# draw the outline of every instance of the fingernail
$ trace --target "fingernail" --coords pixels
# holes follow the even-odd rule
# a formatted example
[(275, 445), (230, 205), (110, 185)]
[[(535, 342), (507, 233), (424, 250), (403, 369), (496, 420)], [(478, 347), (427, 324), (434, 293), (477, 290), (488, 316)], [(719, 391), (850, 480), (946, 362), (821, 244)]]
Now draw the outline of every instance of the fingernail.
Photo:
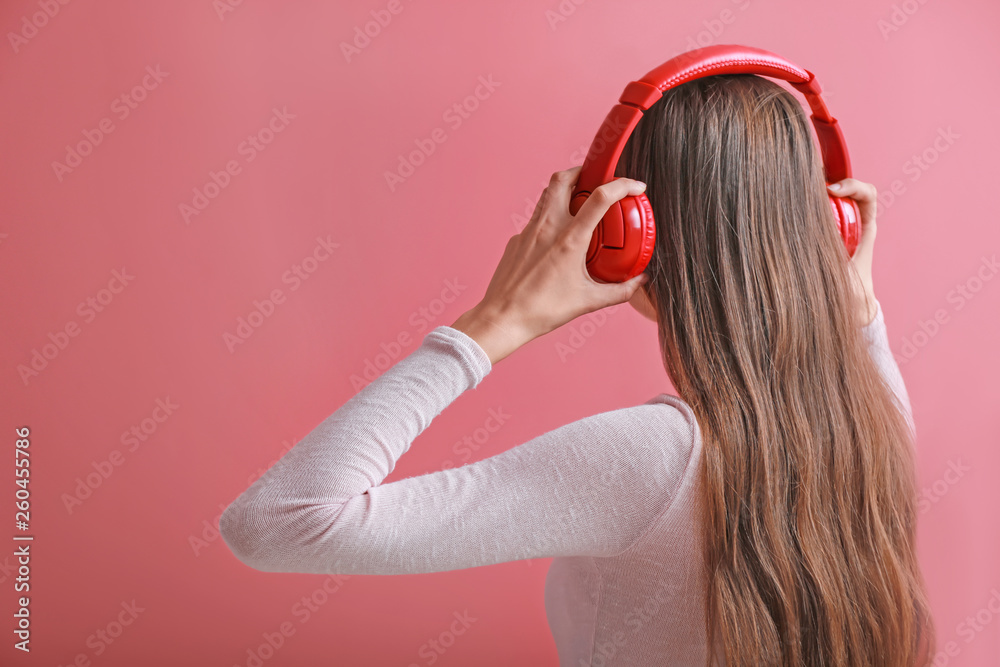
[(834, 183), (828, 185), (828, 188), (834, 190), (839, 190), (841, 187), (840, 183)]
[(646, 187), (646, 185), (645, 183), (640, 181), (636, 181), (636, 182), (639, 187), (641, 191), (644, 191)]

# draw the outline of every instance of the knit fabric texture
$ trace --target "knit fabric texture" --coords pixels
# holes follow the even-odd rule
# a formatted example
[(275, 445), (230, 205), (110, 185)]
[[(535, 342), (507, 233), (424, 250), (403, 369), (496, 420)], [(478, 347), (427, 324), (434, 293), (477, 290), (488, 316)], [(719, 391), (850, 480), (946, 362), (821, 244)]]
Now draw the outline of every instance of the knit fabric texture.
[[(562, 667), (696, 665), (705, 663), (704, 595), (699, 526), (701, 435), (692, 409), (677, 396), (663, 393), (641, 404), (593, 415), (554, 429), (499, 454), (474, 463), (382, 484), (411, 443), (460, 394), (479, 385), (492, 369), (487, 353), (468, 335), (445, 325), (428, 332), (419, 346), (331, 414), (228, 506), (220, 519), (220, 534), (235, 556), (247, 566), (265, 572), (384, 575), (439, 572), (535, 558), (552, 558), (543, 591), (546, 613)], [(873, 321), (862, 329), (869, 351), (912, 425), (909, 398), (888, 343), (881, 305)]]

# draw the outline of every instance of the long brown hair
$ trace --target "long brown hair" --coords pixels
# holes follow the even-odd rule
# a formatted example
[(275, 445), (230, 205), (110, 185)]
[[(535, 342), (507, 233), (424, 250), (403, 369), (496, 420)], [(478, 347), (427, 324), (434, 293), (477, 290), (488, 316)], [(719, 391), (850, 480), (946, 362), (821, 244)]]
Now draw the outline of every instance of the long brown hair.
[(912, 435), (898, 399), (883, 381), (862, 337), (863, 322), (850, 281), (847, 252), (835, 228), (819, 154), (801, 104), (788, 90), (764, 77), (744, 74), (700, 78), (669, 90), (641, 119), (626, 147), (616, 175), (644, 180), (657, 223), (656, 246), (644, 288), (655, 305), (664, 364), (679, 394), (693, 408), (703, 436), (702, 499), (707, 590), (706, 623), (709, 653), (719, 637), (727, 665), (906, 666), (928, 664), (934, 652), (934, 630), (916, 554), (916, 489)]

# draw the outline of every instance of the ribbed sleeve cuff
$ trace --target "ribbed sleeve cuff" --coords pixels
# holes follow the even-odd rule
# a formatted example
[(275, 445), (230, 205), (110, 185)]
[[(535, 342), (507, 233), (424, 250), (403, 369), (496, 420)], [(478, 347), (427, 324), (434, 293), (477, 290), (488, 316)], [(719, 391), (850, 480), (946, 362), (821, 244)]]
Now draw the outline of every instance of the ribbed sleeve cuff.
[(424, 342), (439, 345), (451, 352), (458, 359), (468, 375), (471, 388), (475, 388), (491, 371), (492, 365), (488, 356), (475, 340), (463, 332), (446, 325), (440, 325), (425, 335)]

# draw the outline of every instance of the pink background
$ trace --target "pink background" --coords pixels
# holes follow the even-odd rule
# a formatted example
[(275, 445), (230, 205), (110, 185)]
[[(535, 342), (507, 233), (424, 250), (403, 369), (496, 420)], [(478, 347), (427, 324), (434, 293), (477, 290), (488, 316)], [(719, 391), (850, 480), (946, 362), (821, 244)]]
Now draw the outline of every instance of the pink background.
[[(431, 327), (452, 322), (480, 299), (508, 237), (519, 230), (551, 172), (579, 164), (599, 123), (628, 81), (695, 44), (736, 43), (771, 49), (816, 73), (848, 138), (857, 177), (875, 183), (882, 194), (875, 283), (918, 422), (919, 480), (926, 492), (918, 539), (939, 629), (940, 665), (997, 665), (1000, 653), (1000, 587), (998, 354), (1000, 280), (988, 263), (1000, 245), (996, 207), (998, 8), (993, 2), (701, 2), (572, 2), (434, 3), (400, 0), (398, 14), (387, 14), (388, 2), (244, 2), (223, 13), (210, 0), (159, 3), (15, 0), (0, 5), (0, 179), (0, 305), (3, 315), (0, 375), (3, 547), (0, 551), (0, 664), (121, 665), (249, 665), (268, 634), (293, 629), (263, 664), (479, 665), (556, 664), (541, 600), (547, 560), (416, 576), (338, 578), (260, 573), (240, 564), (213, 531), (220, 513), (252, 480), (355, 392), (351, 376), (411, 352)], [(387, 481), (491, 456), (567, 422), (674, 390), (660, 364), (654, 327), (626, 306), (582, 318), (515, 353), (423, 433)], [(32, 653), (13, 651), (14, 428), (31, 428)], [(439, 127), (446, 140), (392, 189), (384, 176)], [(483, 427), (493, 408), (511, 415), (468, 461), (452, 445)], [(282, 301), (231, 351), (225, 337), (276, 289)], [(342, 50), (375, 11), (392, 20), (348, 61)], [(427, 648), (466, 610), (475, 620), (442, 654)], [(476, 92), (480, 77), (496, 82), (464, 119), (444, 112)], [(101, 139), (69, 172), (52, 167), (88, 136)], [(68, 509), (65, 501), (98, 468), (111, 473)], [(25, 381), (18, 371), (52, 340), (46, 366)], [(275, 130), (256, 153), (241, 143), (273, 122)], [(129, 623), (110, 645), (96, 638), (120, 619)], [(222, 187), (196, 203), (213, 171)], [(208, 204), (186, 222), (179, 205)], [(306, 617), (302, 598), (318, 601)], [(144, 439), (121, 438), (135, 426)]]

